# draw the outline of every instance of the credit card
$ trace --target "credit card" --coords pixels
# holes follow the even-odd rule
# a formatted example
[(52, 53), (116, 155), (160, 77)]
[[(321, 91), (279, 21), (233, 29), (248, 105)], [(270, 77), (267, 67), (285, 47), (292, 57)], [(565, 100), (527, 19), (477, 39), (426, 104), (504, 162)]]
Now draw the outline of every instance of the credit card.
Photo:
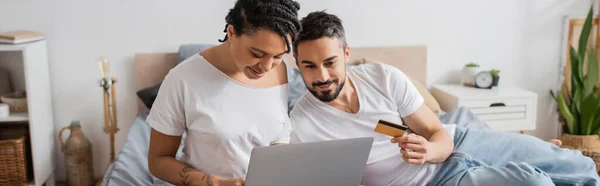
[(398, 137), (403, 136), (405, 132), (409, 129), (408, 127), (404, 125), (398, 124), (383, 120), (379, 120), (374, 131), (379, 133), (393, 137)]

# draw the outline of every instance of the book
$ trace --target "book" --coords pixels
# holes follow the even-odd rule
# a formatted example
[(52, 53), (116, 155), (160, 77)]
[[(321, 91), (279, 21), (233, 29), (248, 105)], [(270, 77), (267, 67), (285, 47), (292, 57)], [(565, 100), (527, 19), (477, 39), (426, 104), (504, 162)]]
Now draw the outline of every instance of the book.
[(43, 33), (39, 32), (24, 30), (14, 30), (16, 31), (0, 32), (0, 43), (17, 44), (39, 40), (44, 39), (45, 35)]

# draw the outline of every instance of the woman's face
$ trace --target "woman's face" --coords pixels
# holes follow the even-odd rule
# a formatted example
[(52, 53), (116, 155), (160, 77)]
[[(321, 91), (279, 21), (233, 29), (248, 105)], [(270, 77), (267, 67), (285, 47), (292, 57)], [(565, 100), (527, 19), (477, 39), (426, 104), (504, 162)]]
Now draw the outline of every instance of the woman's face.
[[(272, 69), (282, 63), (283, 56), (288, 49), (284, 39), (281, 36), (274, 32), (266, 29), (260, 29), (248, 34), (235, 35), (234, 32), (233, 26), (229, 25), (228, 28), (228, 38), (229, 38), (231, 54), (235, 64), (249, 79), (258, 79), (264, 76)], [(291, 41), (291, 37), (287, 36), (289, 41)]]

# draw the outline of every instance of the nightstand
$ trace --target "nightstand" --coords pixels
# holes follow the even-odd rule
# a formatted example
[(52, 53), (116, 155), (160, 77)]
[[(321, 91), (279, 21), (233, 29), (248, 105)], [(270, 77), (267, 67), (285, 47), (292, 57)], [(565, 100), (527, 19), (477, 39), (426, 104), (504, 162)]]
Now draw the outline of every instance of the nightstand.
[(480, 119), (490, 126), (493, 130), (500, 131), (519, 131), (523, 133), (527, 130), (535, 130), (536, 126), (537, 94), (530, 91), (518, 88), (507, 88), (503, 87), (499, 89), (481, 89), (468, 87), (458, 84), (444, 84), (440, 85), (433, 85), (431, 91), (432, 94), (439, 103), (442, 110), (449, 111), (456, 109), (458, 107), (466, 107)]

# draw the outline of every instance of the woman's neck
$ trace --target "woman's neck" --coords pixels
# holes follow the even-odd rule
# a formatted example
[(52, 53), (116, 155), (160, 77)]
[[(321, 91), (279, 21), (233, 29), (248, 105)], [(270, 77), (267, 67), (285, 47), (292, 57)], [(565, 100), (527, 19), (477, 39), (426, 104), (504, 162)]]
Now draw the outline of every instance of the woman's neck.
[(226, 42), (204, 51), (200, 53), (206, 60), (218, 69), (229, 76), (234, 76), (244, 72), (240, 71), (235, 64), (231, 55), (228, 42)]

